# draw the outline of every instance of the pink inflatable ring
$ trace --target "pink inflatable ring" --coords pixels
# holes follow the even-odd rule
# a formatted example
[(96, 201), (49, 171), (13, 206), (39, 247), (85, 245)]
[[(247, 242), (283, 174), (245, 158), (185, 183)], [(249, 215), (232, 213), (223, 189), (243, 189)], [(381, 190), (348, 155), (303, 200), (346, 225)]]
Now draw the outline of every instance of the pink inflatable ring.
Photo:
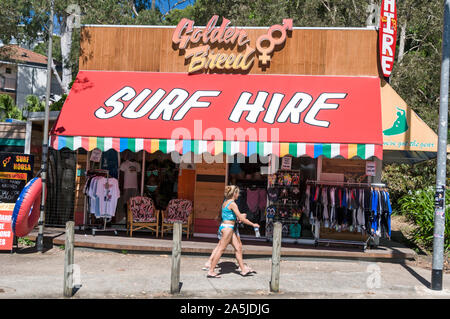
[(38, 222), (40, 215), (41, 196), (42, 188), (42, 181), (40, 177), (35, 177), (28, 182), (20, 194), (17, 200), (13, 211), (12, 220), (12, 229), (16, 237), (22, 237), (28, 235)]

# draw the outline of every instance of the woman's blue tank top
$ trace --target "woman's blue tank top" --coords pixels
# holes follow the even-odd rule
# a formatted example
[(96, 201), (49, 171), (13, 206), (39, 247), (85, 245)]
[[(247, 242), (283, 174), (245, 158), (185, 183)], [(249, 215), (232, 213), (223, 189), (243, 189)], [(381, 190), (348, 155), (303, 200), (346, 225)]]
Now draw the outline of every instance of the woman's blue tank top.
[(236, 216), (234, 212), (230, 209), (227, 207), (234, 201), (230, 201), (225, 207), (222, 207), (222, 221), (226, 221), (224, 220), (230, 221), (234, 221), (236, 220)]

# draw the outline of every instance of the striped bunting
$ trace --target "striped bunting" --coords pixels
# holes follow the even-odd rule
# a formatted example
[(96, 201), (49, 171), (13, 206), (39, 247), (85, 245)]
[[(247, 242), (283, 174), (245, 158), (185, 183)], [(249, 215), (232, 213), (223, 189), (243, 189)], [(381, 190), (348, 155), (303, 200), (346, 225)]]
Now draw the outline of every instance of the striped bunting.
[(249, 156), (256, 154), (262, 156), (266, 156), (272, 154), (282, 157), (287, 155), (291, 155), (295, 157), (307, 156), (312, 158), (316, 158), (322, 156), (329, 158), (341, 157), (349, 159), (356, 157), (363, 159), (368, 159), (374, 156), (382, 160), (383, 149), (382, 145), (368, 144), (343, 144), (299, 143), (257, 142), (221, 141), (185, 140), (149, 139), (135, 138), (82, 137), (78, 136), (50, 136), (51, 147), (58, 150), (64, 148), (68, 148), (74, 150), (81, 148), (90, 151), (97, 148), (103, 151), (114, 149), (121, 152), (127, 149), (133, 152), (137, 152), (144, 150), (150, 153), (160, 151), (164, 153), (177, 152), (181, 154), (192, 152), (196, 154), (210, 153), (214, 156), (224, 152), (228, 155), (234, 155), (240, 153)]

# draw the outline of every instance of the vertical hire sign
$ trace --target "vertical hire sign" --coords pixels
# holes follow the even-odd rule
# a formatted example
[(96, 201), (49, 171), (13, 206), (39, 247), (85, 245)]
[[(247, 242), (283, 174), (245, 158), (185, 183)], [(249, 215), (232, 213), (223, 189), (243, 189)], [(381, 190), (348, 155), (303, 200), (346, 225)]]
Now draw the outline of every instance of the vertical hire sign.
[(383, 73), (386, 78), (389, 78), (392, 72), (394, 62), (396, 45), (397, 33), (397, 8), (395, 0), (382, 0), (380, 17), (379, 40), (380, 62)]
[(11, 222), (12, 218), (12, 214), (15, 204), (7, 203), (0, 203), (0, 250), (12, 250), (13, 242), (13, 235)]

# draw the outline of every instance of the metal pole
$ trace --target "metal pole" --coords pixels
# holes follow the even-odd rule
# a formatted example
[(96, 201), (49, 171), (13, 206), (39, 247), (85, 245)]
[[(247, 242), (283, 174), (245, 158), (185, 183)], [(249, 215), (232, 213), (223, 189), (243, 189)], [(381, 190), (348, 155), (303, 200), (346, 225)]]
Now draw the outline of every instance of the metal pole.
[(46, 185), (48, 150), (49, 105), (50, 94), (51, 86), (51, 78), (52, 70), (51, 72), (52, 62), (52, 42), (53, 28), (54, 6), (54, 0), (50, 0), (50, 8), (49, 31), (49, 40), (47, 62), (47, 83), (46, 94), (45, 115), (43, 135), (42, 156), (41, 168), (42, 190), (42, 195), (40, 211), (40, 216), (38, 224), (39, 229), (37, 239), (37, 251), (43, 252), (43, 239), (45, 216)]
[(443, 274), (444, 241), (445, 225), (445, 195), (446, 173), (446, 155), (447, 145), (448, 123), (448, 108), (450, 53), (450, 0), (445, 0), (444, 9), (444, 22), (443, 33), (442, 56), (440, 88), (440, 104), (439, 115), (438, 138), (437, 168), (435, 202), (434, 227), (433, 252), (431, 289), (436, 290), (442, 290)]

